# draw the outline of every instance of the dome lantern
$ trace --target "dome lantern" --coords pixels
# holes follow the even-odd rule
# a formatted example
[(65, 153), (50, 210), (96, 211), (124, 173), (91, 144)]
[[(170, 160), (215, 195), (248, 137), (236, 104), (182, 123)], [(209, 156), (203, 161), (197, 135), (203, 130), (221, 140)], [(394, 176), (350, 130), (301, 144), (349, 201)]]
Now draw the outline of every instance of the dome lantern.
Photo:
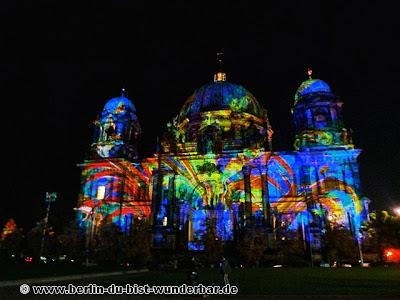
[(214, 82), (225, 82), (226, 80), (226, 74), (222, 69), (222, 58), (223, 54), (224, 53), (221, 52), (217, 53), (217, 56), (219, 67), (218, 71), (214, 74)]
[(221, 71), (218, 71), (218, 72), (214, 74), (214, 82), (225, 82), (226, 80), (226, 73)]

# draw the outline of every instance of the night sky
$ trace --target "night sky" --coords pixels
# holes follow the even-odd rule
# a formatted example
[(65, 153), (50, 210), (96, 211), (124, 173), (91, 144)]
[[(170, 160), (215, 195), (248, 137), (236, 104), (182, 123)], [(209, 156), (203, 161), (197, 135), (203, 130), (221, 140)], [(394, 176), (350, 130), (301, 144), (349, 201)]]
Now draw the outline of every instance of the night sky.
[(142, 157), (152, 155), (166, 123), (178, 113), (184, 102), (197, 88), (210, 81), (217, 67), (216, 52), (224, 51), (224, 67), (229, 81), (240, 84), (249, 90), (268, 111), (274, 133), (273, 150), (293, 150), (294, 133), (290, 111), (296, 89), (306, 77), (307, 66), (313, 69), (313, 77), (323, 79), (344, 102), (345, 125), (353, 130), (356, 147), (363, 149), (359, 162), (364, 193), (372, 200), (372, 209), (387, 209), (400, 203), (399, 112), (397, 108), (400, 74), (399, 50), (396, 45), (400, 36), (397, 10), (380, 1), (329, 1), (317, 1), (261, 1), (259, 6), (245, 2), (214, 2), (196, 1), (192, 5), (168, 1), (164, 3), (115, 0), (104, 6), (90, 0), (75, 7), (68, 1), (3, 1), (0, 5), (0, 77), (2, 117), (3, 179), (0, 209), (0, 227), (12, 216), (18, 225), (28, 228), (44, 217), (44, 195), (46, 191), (56, 191), (60, 196), (51, 214), (60, 224), (72, 218), (80, 187), (80, 171), (76, 164), (83, 162), (92, 139), (94, 121), (108, 99), (119, 95), (123, 86), (127, 95), (134, 103), (143, 130), (139, 149)]

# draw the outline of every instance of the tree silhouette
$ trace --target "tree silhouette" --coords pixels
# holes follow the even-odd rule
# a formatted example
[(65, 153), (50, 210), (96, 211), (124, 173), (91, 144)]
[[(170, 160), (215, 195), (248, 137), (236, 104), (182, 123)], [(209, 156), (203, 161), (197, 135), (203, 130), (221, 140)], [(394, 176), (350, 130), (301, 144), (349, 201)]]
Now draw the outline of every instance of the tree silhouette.
[(57, 238), (58, 247), (57, 251), (59, 255), (66, 255), (70, 258), (76, 259), (81, 257), (83, 253), (84, 243), (83, 235), (77, 225), (75, 221), (72, 221), (67, 224), (64, 227), (63, 233), (59, 234)]
[(216, 230), (215, 221), (210, 220), (210, 221), (205, 234), (204, 237), (204, 249), (205, 259), (208, 264), (216, 264), (221, 258), (224, 252), (222, 240), (217, 236)]
[(237, 245), (237, 250), (239, 254), (241, 260), (245, 265), (250, 266), (259, 266), (261, 260), (267, 248), (268, 242), (266, 234), (263, 228), (253, 227), (247, 229), (243, 236), (242, 235), (241, 240)]
[(148, 264), (151, 258), (151, 235), (149, 231), (149, 225), (146, 219), (142, 219), (140, 220), (136, 218), (132, 223), (131, 228), (129, 235), (124, 236), (123, 241), (123, 245), (124, 261), (131, 263), (136, 267), (141, 267)]
[(99, 263), (105, 265), (113, 265), (117, 263), (121, 260), (122, 256), (121, 250), (122, 238), (122, 234), (118, 226), (113, 223), (103, 223), (99, 225), (99, 226), (91, 244), (91, 248), (92, 250), (94, 259)]
[(356, 263), (359, 257), (359, 251), (354, 237), (348, 229), (344, 227), (332, 227), (328, 225), (326, 233), (324, 238), (325, 240), (325, 246), (323, 250), (323, 254), (331, 266), (335, 261), (339, 267), (343, 262), (349, 262)]
[(3, 261), (10, 260), (14, 254), (14, 259), (19, 258), (20, 253), (22, 249), (22, 245), (23, 235), (21, 229), (18, 229), (16, 224), (11, 217), (6, 223), (2, 233), (1, 243), (0, 246), (1, 258)]
[(365, 241), (365, 245), (366, 251), (378, 253), (381, 261), (385, 260), (384, 259), (384, 250), (389, 247), (400, 247), (400, 218), (394, 216), (390, 214), (386, 211), (374, 211), (370, 213), (370, 220), (363, 226), (363, 230), (366, 238)]

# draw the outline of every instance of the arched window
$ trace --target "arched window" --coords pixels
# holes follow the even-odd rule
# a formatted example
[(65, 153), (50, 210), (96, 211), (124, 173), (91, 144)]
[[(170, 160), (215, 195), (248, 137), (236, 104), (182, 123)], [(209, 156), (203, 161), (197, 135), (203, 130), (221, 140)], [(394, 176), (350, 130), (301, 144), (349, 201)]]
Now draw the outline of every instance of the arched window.
[(313, 111), (313, 122), (315, 127), (318, 128), (324, 128), (328, 126), (330, 126), (330, 112), (326, 109), (322, 108), (318, 108)]
[(200, 153), (218, 153), (222, 151), (221, 130), (217, 127), (212, 125), (208, 125), (201, 133), (201, 137), (198, 143), (198, 149)]

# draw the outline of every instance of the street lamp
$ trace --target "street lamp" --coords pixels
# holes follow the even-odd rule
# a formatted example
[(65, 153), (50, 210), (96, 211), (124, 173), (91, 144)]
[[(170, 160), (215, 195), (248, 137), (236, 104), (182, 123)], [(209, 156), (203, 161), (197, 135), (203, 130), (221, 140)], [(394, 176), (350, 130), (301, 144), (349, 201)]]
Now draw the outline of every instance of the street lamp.
[(400, 217), (400, 207), (397, 207), (393, 209), (395, 214)]
[(41, 259), (44, 250), (45, 238), (48, 222), (49, 215), (51, 204), (52, 203), (56, 201), (57, 197), (57, 193), (55, 192), (46, 192), (45, 201), (47, 203), (46, 214), (44, 221), (44, 225), (43, 227), (41, 243), (40, 248), (39, 256)]
[(85, 254), (86, 255), (85, 260), (85, 264), (87, 268), (89, 265), (89, 257), (91, 245), (92, 240), (94, 235), (94, 231), (96, 224), (94, 224), (96, 216), (96, 206), (92, 207), (87, 218), (85, 219), (89, 222), (86, 229)]
[(82, 207), (74, 208), (74, 210), (79, 211), (80, 211), (86, 214), (86, 217), (81, 220), (81, 222), (85, 222), (86, 224), (85, 245), (85, 266), (89, 266), (89, 253), (90, 243), (93, 236), (94, 228), (94, 222), (96, 207), (84, 206), (80, 206)]

